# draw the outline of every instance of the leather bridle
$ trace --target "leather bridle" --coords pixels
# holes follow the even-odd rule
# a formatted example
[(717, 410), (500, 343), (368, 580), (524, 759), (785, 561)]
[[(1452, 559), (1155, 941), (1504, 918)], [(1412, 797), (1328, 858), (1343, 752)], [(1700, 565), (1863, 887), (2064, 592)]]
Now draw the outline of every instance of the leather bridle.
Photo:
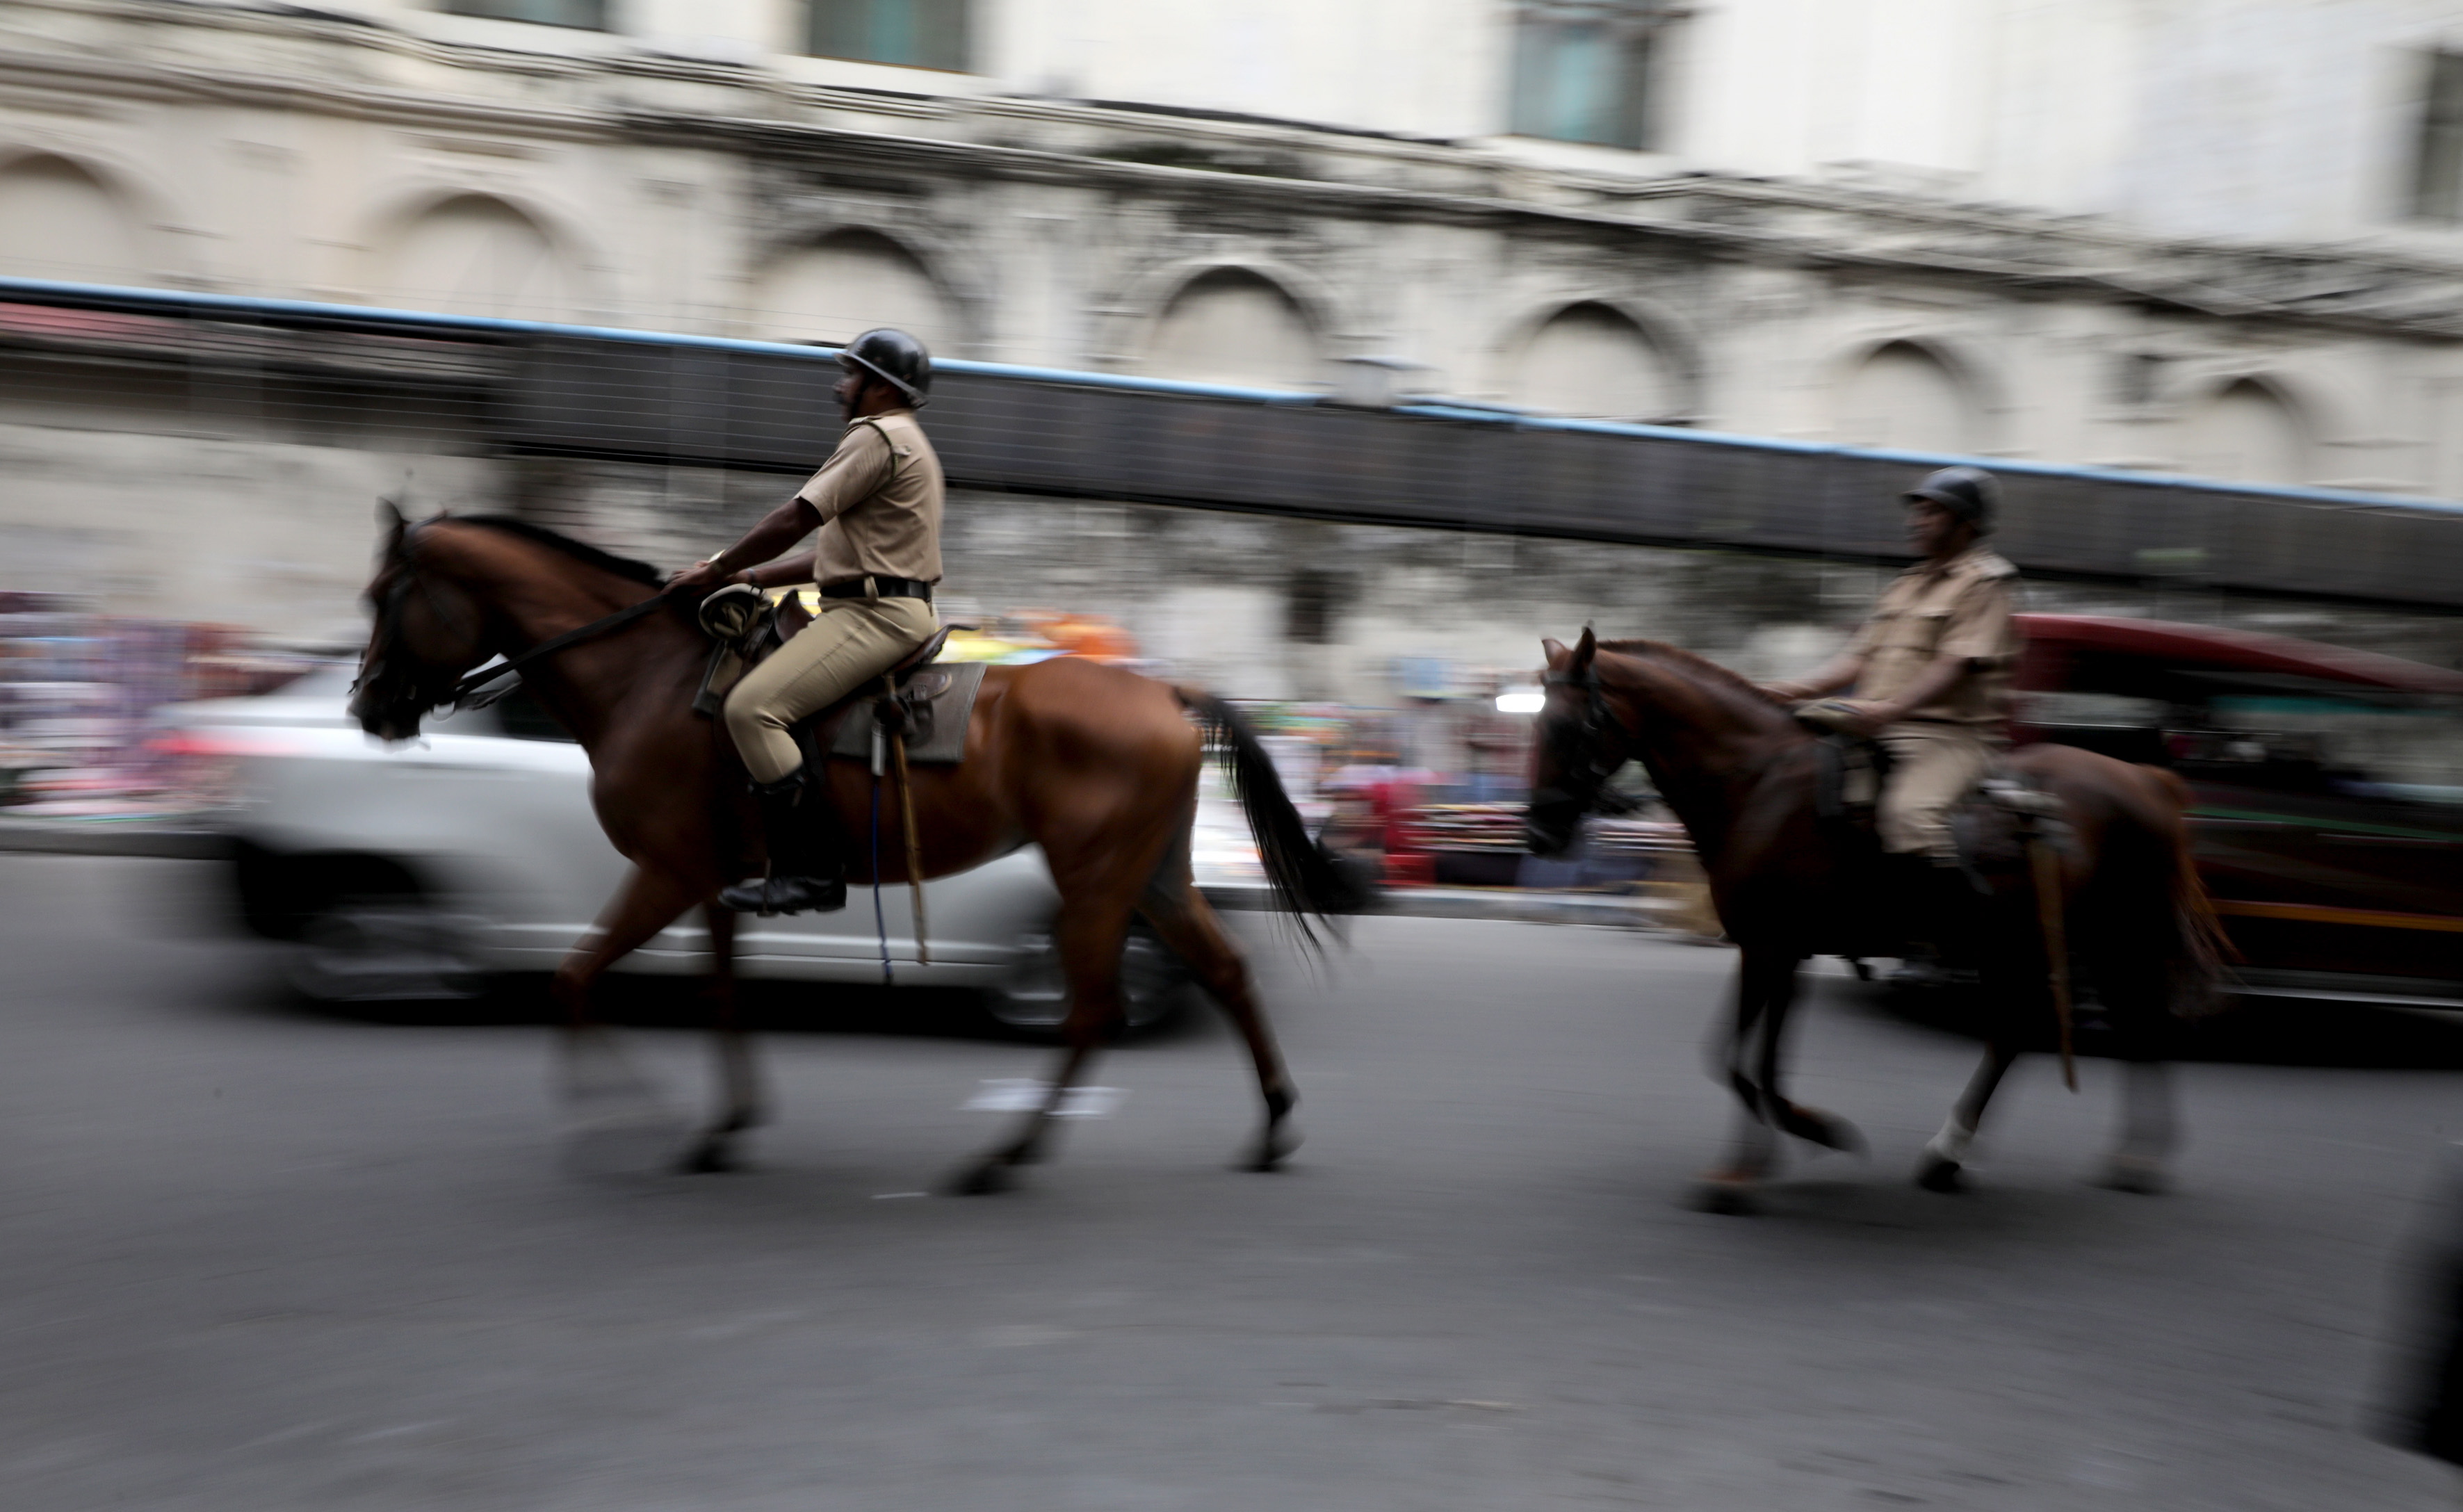
[(1541, 679), (1544, 688), (1575, 688), (1582, 692), (1581, 709), (1575, 725), (1569, 759), (1561, 763), (1560, 786), (1535, 787), (1528, 803), (1534, 816), (1561, 816), (1567, 822), (1593, 809), (1604, 785), (1629, 759), (1623, 752), (1609, 753), (1606, 738), (1611, 731), (1629, 737), (1631, 733), (1609, 707), (1594, 663), (1577, 672), (1551, 669)]
[[(648, 614), (668, 601), (668, 593), (662, 591), (606, 616), (553, 637), (501, 662), (487, 665), (440, 690), (425, 686), (416, 672), (403, 677), (398, 703), (414, 706), (420, 713), (449, 704), (456, 708), (485, 708), (512, 691), (522, 669), (575, 644), (609, 632)], [(371, 641), (377, 652), (352, 689), (355, 694), (363, 684), (375, 690), (388, 671), (388, 659), (401, 634), (401, 615), (414, 587), (440, 620), (450, 625), (455, 622), (431, 585), (416, 571), (411, 553), (417, 534), (426, 521), (407, 526), (393, 555), (397, 573), (381, 604)], [(472, 623), (464, 625), (475, 636), (482, 626)]]

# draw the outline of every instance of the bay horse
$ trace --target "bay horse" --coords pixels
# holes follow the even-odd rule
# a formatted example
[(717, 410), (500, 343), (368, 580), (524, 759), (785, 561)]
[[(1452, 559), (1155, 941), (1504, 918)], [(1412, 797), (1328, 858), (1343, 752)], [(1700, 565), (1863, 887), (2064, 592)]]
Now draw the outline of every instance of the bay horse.
[[(1574, 647), (1547, 639), (1546, 700), (1539, 714), (1526, 841), (1538, 855), (1562, 854), (1608, 778), (1630, 758), (1640, 760), (1698, 850), (1721, 923), (1741, 953), (1735, 1008), (1721, 1072), (1741, 1105), (1733, 1149), (1697, 1182), (1695, 1200), (1710, 1211), (1749, 1212), (1776, 1161), (1776, 1131), (1832, 1150), (1862, 1150), (1861, 1136), (1841, 1118), (1788, 1101), (1781, 1086), (1781, 1050), (1800, 963), (1810, 955), (1893, 956), (1906, 950), (1904, 921), (1876, 907), (1875, 853), (1847, 842), (1817, 819), (1818, 740), (1779, 701), (1735, 673), (1673, 646), (1644, 640), (1599, 641), (1587, 627)], [(2126, 1061), (2122, 1138), (2103, 1168), (2105, 1184), (2137, 1191), (2160, 1190), (2173, 1129), (2169, 1074), (2160, 1053), (2167, 1018), (2203, 1003), (2219, 975), (2223, 939), (2190, 854), (2185, 786), (2170, 773), (2064, 746), (2034, 745), (2007, 753), (2007, 766), (2060, 801), (2058, 882), (2082, 979), (2092, 984)], [(2052, 1019), (2049, 964), (2036, 899), (2024, 866), (1986, 866), (1973, 941), (1981, 970), (1987, 1043), (1983, 1062), (1918, 1163), (1917, 1183), (1931, 1191), (1955, 1191), (1988, 1102), (2038, 1026)]]
[[(682, 1157), (687, 1170), (728, 1170), (736, 1138), (768, 1113), (737, 1010), (732, 948), (736, 916), (714, 901), (722, 885), (757, 870), (758, 835), (744, 771), (721, 724), (690, 710), (711, 646), (693, 620), (697, 597), (665, 593), (659, 571), (515, 518), (440, 515), (412, 525), (388, 504), (386, 537), (368, 597), (375, 618), (351, 709), (368, 734), (401, 742), (491, 658), (535, 656), (519, 673), (536, 699), (579, 743), (592, 763), (591, 800), (604, 832), (633, 867), (617, 894), (554, 974), (552, 992), (566, 1019), (567, 1092), (580, 1100), (621, 1092), (628, 1076), (590, 1021), (591, 988), (610, 966), (698, 906), (708, 922), (720, 1093), (717, 1112)], [(1244, 1040), (1258, 1080), (1266, 1120), (1246, 1165), (1274, 1170), (1297, 1142), (1288, 1121), (1297, 1097), (1242, 959), (1191, 878), (1190, 837), (1207, 734), (1214, 738), (1257, 842), (1275, 903), (1311, 937), (1308, 914), (1323, 919), (1346, 905), (1345, 882), (1313, 842), (1254, 735), (1221, 699), (1079, 658), (987, 669), (958, 765), (913, 768), (913, 804), (924, 878), (950, 875), (1031, 844), (1041, 846), (1061, 901), (1055, 934), (1071, 997), (1059, 1064), (1041, 1102), (1014, 1135), (962, 1172), (959, 1191), (993, 1192), (1044, 1151), (1056, 1115), (1121, 1008), (1120, 967), (1132, 914), (1142, 914), (1225, 1009)], [(864, 762), (830, 761), (825, 781), (846, 835), (865, 835), (875, 797)], [(903, 831), (878, 847), (878, 873), (861, 844), (850, 846), (849, 882), (889, 885), (907, 881)]]

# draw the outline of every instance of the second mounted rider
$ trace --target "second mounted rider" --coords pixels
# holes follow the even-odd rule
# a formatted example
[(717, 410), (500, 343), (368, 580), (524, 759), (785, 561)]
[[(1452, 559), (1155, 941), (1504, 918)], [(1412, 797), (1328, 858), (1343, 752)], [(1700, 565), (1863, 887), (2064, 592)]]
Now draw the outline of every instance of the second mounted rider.
[(1955, 466), (1930, 473), (1904, 495), (1907, 540), (1922, 559), (1894, 579), (1849, 646), (1831, 663), (1800, 681), (1771, 684), (1766, 691), (1792, 703), (1827, 699), (1804, 712), (1815, 723), (1881, 741), (1892, 760), (1876, 817), (1882, 846), (1918, 917), (1955, 919), (1973, 894), (1949, 821), (1951, 811), (2005, 747), (2010, 684), (2022, 642), (2016, 625), (2017, 570), (1984, 542), (1998, 515), (1998, 482), (1982, 469)]
[[(723, 715), (758, 799), (769, 866), (767, 874), (728, 887), (719, 895), (725, 907), (764, 914), (838, 909), (845, 905), (843, 840), (832, 815), (804, 810), (804, 757), (790, 730), (797, 721), (848, 696), (925, 646), (938, 630), (932, 594), (943, 574), (940, 543), (945, 499), (944, 471), (915, 415), (928, 400), (932, 367), (924, 344), (903, 332), (884, 327), (857, 336), (838, 356), (843, 372), (835, 392), (848, 422), (834, 452), (799, 491), (725, 551), (674, 576), (671, 585), (707, 591), (732, 582), (763, 589), (817, 582), (820, 613), (732, 687)], [(817, 528), (815, 549), (789, 558), (783, 554)]]

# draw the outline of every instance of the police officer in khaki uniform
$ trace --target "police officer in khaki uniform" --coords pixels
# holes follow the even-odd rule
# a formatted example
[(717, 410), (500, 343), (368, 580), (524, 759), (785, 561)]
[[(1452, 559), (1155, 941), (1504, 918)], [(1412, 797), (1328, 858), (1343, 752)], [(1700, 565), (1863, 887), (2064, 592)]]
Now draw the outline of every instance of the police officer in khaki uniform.
[(1854, 699), (1826, 706), (1823, 723), (1882, 740), (1894, 763), (1876, 816), (1886, 853), (1932, 863), (1922, 870), (1947, 887), (1916, 882), (1918, 898), (1966, 889), (1947, 815), (2004, 745), (2010, 679), (2022, 643), (2016, 626), (2016, 568), (1983, 543), (1998, 511), (1997, 483), (1982, 469), (1956, 467), (1934, 471), (1906, 494), (1907, 537), (1923, 559), (1893, 581), (1854, 640), (1836, 660), (1801, 682), (1770, 685), (1769, 692), (1794, 703), (1852, 690)]
[[(938, 630), (931, 596), (943, 573), (939, 543), (946, 493), (942, 469), (914, 414), (927, 400), (931, 369), (926, 349), (905, 332), (880, 328), (857, 337), (839, 355), (844, 373), (835, 390), (849, 421), (835, 451), (797, 493), (724, 552), (674, 577), (676, 585), (706, 590), (732, 582), (763, 588), (817, 582), (821, 613), (731, 689), (723, 714), (760, 801), (770, 873), (724, 889), (720, 900), (730, 909), (766, 914), (836, 909), (845, 906), (844, 861), (828, 839), (837, 825), (797, 821), (804, 763), (789, 727), (858, 690), (925, 645)], [(815, 550), (787, 559), (780, 554), (817, 527)]]

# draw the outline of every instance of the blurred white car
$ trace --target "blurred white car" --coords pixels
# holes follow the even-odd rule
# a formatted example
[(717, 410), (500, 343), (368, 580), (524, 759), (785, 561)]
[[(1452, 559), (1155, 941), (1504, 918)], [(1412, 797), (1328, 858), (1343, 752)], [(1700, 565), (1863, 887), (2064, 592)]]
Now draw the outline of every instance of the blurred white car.
[[(552, 970), (616, 891), (627, 866), (602, 834), (586, 796), (590, 766), (582, 750), (520, 691), (493, 707), (429, 718), (423, 738), (391, 748), (363, 733), (344, 710), (353, 668), (319, 668), (274, 694), (174, 705), (160, 715), (163, 741), (192, 758), (219, 766), (224, 799), (218, 822), (233, 842), (232, 882), (248, 927), (294, 949), (294, 981), (309, 996), (337, 1002), (457, 996), (495, 975)], [(874, 890), (855, 887), (842, 912), (742, 920), (735, 944), (740, 972), (748, 977), (881, 983), (883, 937), (897, 985), (979, 989), (992, 1017), (1021, 1030), (1050, 1030), (1066, 1007), (1050, 929), (1059, 902), (1040, 851), (1031, 847), (926, 886), (930, 965), (917, 963), (908, 888), (900, 885)], [(1188, 996), (1188, 977), (1181, 962), (1142, 929), (1129, 941), (1124, 981), (1132, 1028), (1166, 1019)], [(706, 969), (707, 932), (696, 910), (619, 965), (619, 971), (693, 975)]]

